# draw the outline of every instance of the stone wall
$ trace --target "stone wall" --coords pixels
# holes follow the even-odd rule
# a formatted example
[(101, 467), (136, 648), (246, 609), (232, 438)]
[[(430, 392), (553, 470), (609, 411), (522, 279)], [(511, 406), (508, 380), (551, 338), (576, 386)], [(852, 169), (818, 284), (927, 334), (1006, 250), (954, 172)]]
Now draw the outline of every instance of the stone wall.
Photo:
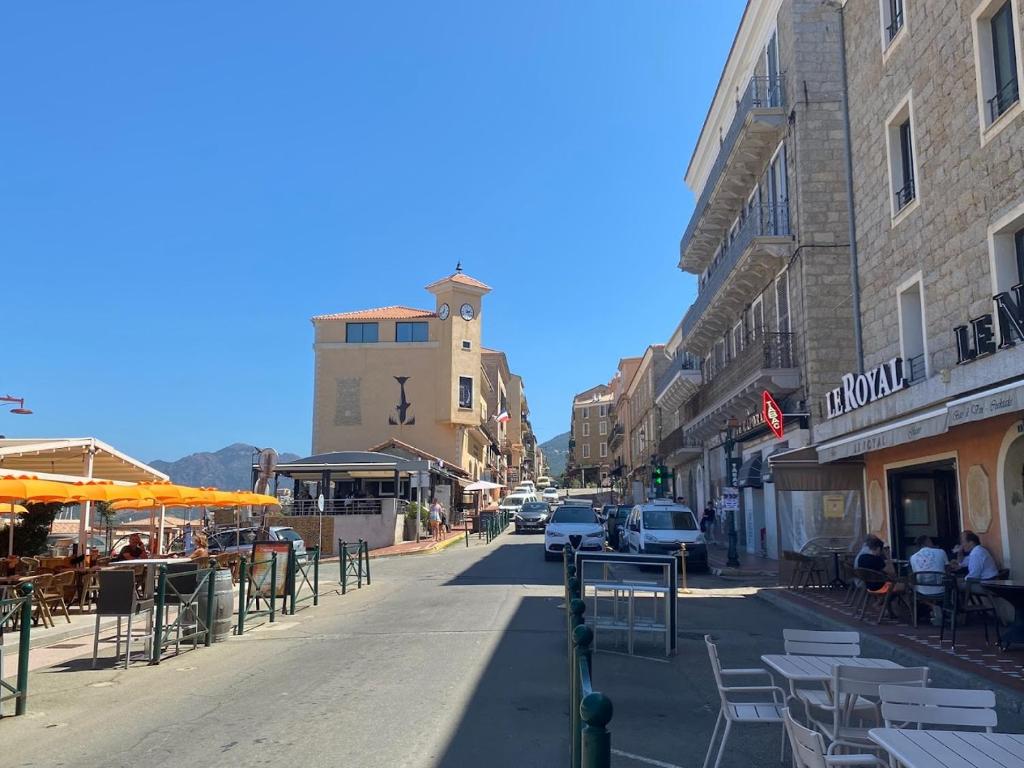
[[(401, 541), (401, 522), (396, 516), (394, 506), (385, 503), (383, 513), (379, 515), (324, 515), (322, 532), (323, 556), (335, 555), (338, 551), (337, 542), (340, 538), (348, 542), (355, 542), (360, 539), (367, 540), (370, 550), (389, 546)], [(275, 515), (267, 517), (267, 524), (273, 526), (289, 526), (295, 529), (303, 539), (307, 547), (316, 546), (320, 532), (320, 520), (316, 515), (302, 516)]]

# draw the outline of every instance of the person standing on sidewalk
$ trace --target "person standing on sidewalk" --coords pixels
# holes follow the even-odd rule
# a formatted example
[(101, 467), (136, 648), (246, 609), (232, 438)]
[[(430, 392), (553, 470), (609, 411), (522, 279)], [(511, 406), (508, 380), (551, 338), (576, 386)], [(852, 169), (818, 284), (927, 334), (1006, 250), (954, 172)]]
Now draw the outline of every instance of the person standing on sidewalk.
[(700, 528), (709, 544), (715, 544), (714, 528), (715, 518), (715, 510), (710, 500), (706, 505), (700, 521)]
[(435, 541), (441, 541), (441, 523), (443, 516), (443, 507), (435, 496), (429, 510), (429, 520), (431, 532)]

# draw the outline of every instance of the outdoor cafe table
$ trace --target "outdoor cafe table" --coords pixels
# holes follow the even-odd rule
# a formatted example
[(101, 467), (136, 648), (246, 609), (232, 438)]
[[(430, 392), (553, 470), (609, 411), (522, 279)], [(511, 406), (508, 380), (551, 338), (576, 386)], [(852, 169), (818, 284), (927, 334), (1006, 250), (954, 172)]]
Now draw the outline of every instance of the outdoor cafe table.
[(768, 654), (760, 656), (763, 663), (789, 681), (791, 693), (795, 690), (797, 683), (816, 683), (827, 684), (832, 680), (834, 668), (839, 665), (869, 668), (880, 668), (897, 669), (903, 666), (889, 660), (872, 658), (773, 654)]
[(994, 580), (983, 582), (982, 586), (992, 595), (1000, 598), (1012, 604), (1015, 614), (1013, 622), (1007, 627), (1002, 636), (1002, 644), (1005, 649), (1012, 643), (1024, 643), (1024, 581), (1014, 580)]
[(883, 728), (875, 728), (868, 732), (869, 738), (888, 752), (894, 759), (907, 768), (1024, 768), (1024, 735), (996, 733)]

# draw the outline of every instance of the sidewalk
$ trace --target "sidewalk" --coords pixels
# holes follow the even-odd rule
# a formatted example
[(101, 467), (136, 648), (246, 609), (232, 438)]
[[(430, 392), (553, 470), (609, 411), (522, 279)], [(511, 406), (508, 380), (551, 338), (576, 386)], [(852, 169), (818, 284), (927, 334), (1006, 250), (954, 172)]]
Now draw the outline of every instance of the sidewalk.
[[(369, 555), (370, 559), (440, 551), (465, 539), (465, 529), (464, 525), (452, 526), (450, 531), (446, 533), (441, 541), (437, 542), (430, 538), (425, 538), (418, 541), (412, 541), (404, 542), (387, 547), (370, 550)], [(471, 533), (470, 542), (475, 541), (476, 535)]]
[(744, 576), (777, 578), (779, 571), (779, 561), (742, 551), (738, 553), (740, 564), (739, 568), (730, 568), (727, 564), (727, 545), (717, 542), (708, 546), (708, 560), (709, 568), (714, 575), (728, 577)]

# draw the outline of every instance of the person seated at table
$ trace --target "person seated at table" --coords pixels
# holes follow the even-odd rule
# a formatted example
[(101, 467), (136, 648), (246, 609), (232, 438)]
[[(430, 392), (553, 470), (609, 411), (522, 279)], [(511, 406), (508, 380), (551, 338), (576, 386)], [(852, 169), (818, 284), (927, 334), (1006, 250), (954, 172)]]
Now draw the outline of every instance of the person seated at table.
[(960, 537), (961, 551), (965, 554), (959, 563), (950, 564), (952, 569), (969, 581), (978, 582), (998, 578), (999, 568), (990, 552), (982, 545), (977, 534), (969, 530), (964, 530)]
[(868, 534), (865, 539), (855, 558), (855, 567), (860, 567), (856, 565), (856, 559), (865, 554), (870, 553), (872, 546), (877, 544), (878, 548), (884, 548), (884, 543), (880, 538), (873, 534)]
[[(915, 540), (918, 550), (910, 558), (910, 565), (913, 573), (932, 572), (916, 585), (915, 589), (918, 594), (929, 598), (938, 598), (944, 594), (943, 577), (933, 572), (945, 572), (949, 561), (945, 551), (936, 546), (932, 538), (926, 535), (921, 535)], [(942, 616), (941, 607), (937, 605), (930, 605), (931, 621), (935, 626), (940, 626), (942, 622)]]
[[(882, 573), (889, 573), (890, 565), (885, 555), (885, 546), (883, 541), (877, 537), (872, 537), (864, 543), (866, 550), (857, 556), (853, 567), (873, 570)], [(883, 588), (887, 582), (874, 580), (870, 581), (865, 580), (866, 589), (873, 591)], [(898, 582), (893, 584), (894, 591), (902, 591), (903, 584)]]
[(203, 558), (209, 556), (208, 545), (208, 540), (206, 534), (199, 532), (194, 535), (194, 548), (190, 556), (191, 559)]
[(128, 545), (122, 548), (115, 559), (117, 561), (127, 561), (131, 560), (144, 559), (148, 557), (148, 552), (144, 545), (140, 534), (136, 533), (130, 535)]

